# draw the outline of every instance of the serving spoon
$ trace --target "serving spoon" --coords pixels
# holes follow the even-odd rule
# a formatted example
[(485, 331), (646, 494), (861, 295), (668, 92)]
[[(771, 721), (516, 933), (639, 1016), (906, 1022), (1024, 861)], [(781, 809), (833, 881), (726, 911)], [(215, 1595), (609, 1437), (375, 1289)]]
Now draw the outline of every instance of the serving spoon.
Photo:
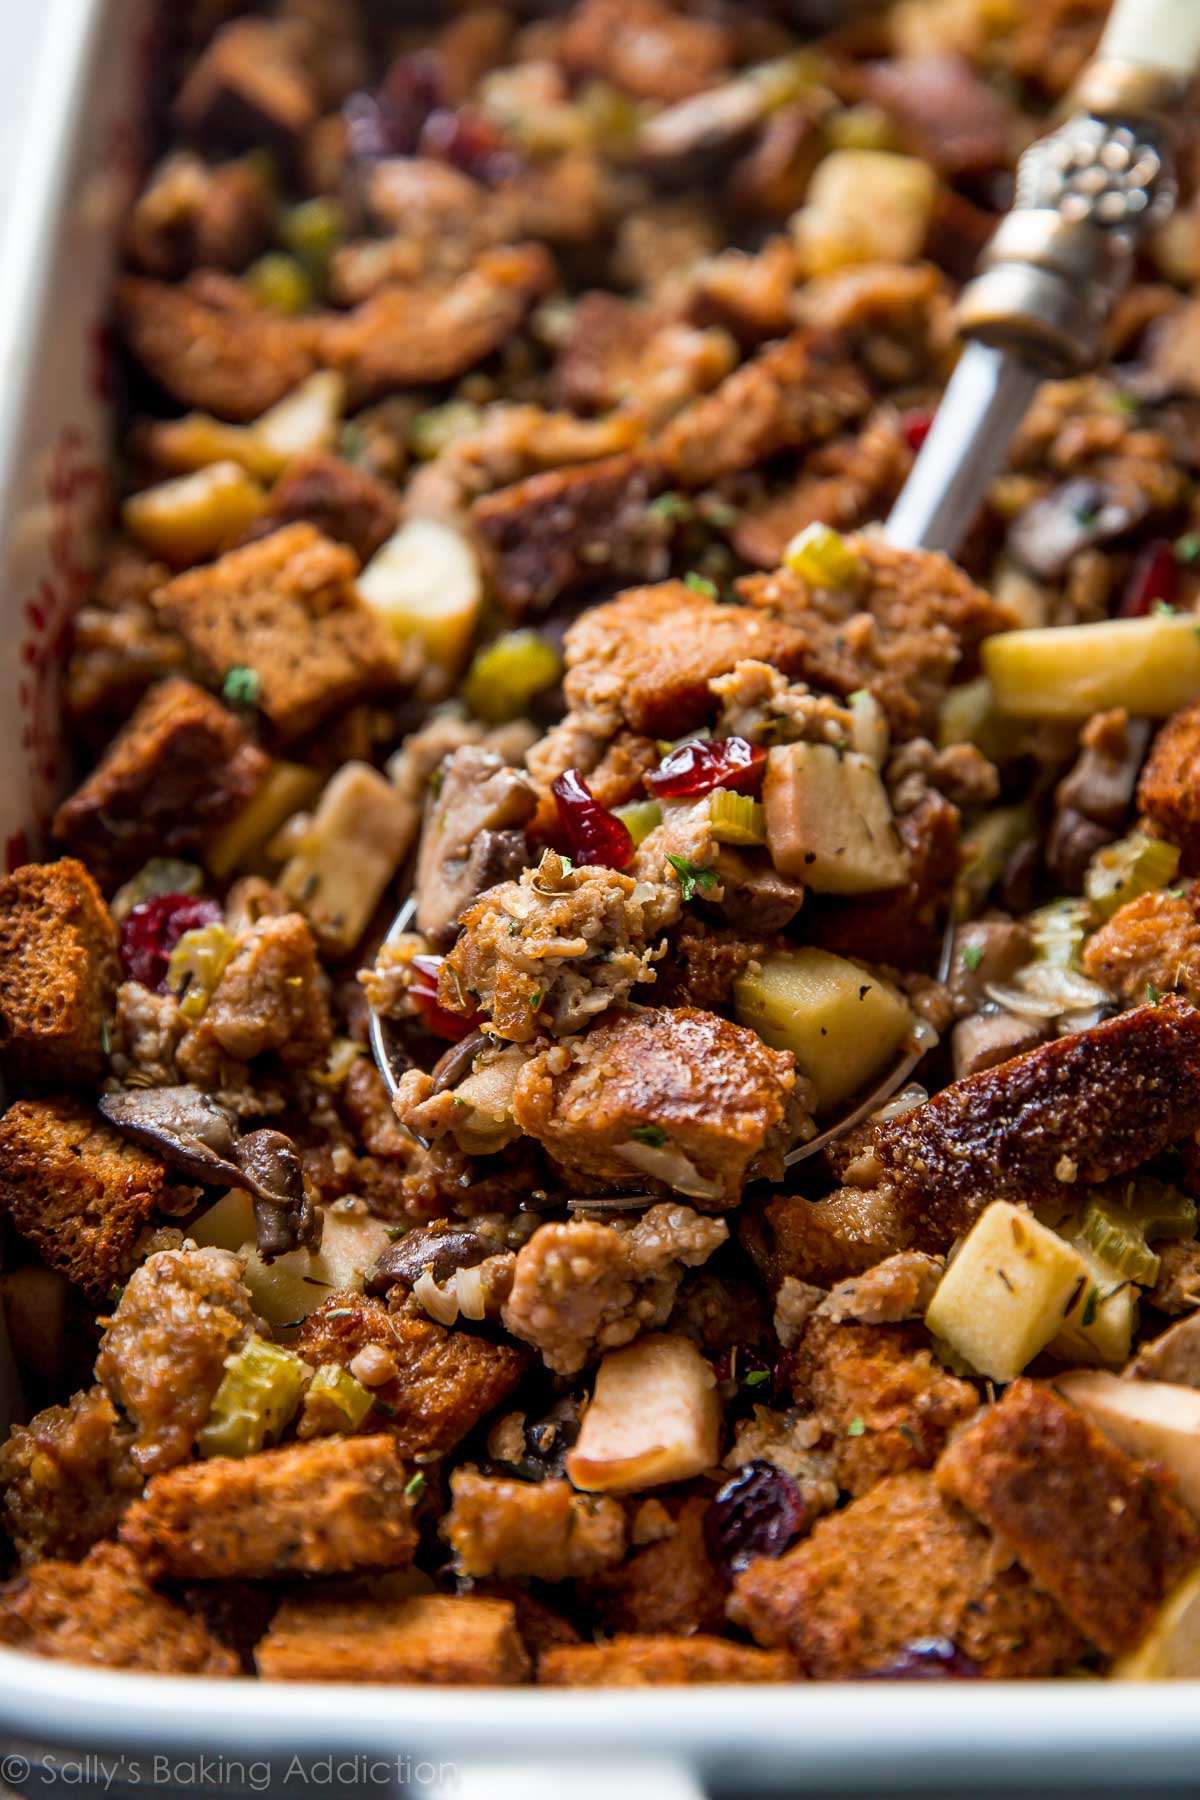
[[(1176, 203), (1171, 124), (1200, 62), (1200, 0), (1116, 0), (1097, 52), (1072, 91), (1070, 117), (1025, 150), (1017, 166), (1014, 202), (981, 258), (979, 272), (960, 294), (954, 324), (965, 345), (921, 450), (885, 525), (885, 537), (898, 547), (957, 553), (1040, 381), (1081, 372), (1096, 362), (1111, 311), (1132, 278), (1137, 247), (1147, 231), (1164, 223)], [(821, 1152), (898, 1094), (938, 1040), (931, 1027), (917, 1020), (896, 1064), (856, 1108), (784, 1156), (788, 1168)], [(393, 1099), (409, 1060), (375, 1006), (368, 1009), (370, 1050)], [(565, 1203), (577, 1211), (620, 1211), (654, 1203), (655, 1195), (569, 1197)], [(390, 947), (412, 928), (417, 904), (411, 895), (401, 906), (382, 943)], [(949, 977), (954, 935), (954, 918), (947, 922), (938, 971), (940, 981)]]

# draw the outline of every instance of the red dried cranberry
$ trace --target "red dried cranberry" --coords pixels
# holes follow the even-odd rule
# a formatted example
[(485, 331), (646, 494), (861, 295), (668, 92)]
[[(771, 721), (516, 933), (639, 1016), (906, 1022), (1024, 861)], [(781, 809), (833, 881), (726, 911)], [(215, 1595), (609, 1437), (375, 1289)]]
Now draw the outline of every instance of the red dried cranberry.
[(342, 106), (349, 153), (353, 161), (373, 161), (416, 153), (426, 119), (442, 100), (441, 68), (435, 53), (418, 53), (400, 58), (392, 65), (378, 89), (351, 94)]
[(423, 1024), (432, 1033), (453, 1042), (461, 1041), (480, 1026), (481, 1015), (475, 1012), (466, 1015), (449, 1011), (441, 1005), (439, 998), (439, 977), (445, 958), (439, 955), (419, 954), (412, 958), (410, 966), (412, 973), (408, 991), (416, 1005)]
[(755, 1459), (742, 1466), (718, 1491), (705, 1514), (705, 1537), (711, 1558), (731, 1576), (761, 1557), (780, 1557), (798, 1537), (807, 1523), (806, 1509), (797, 1483), (789, 1474), (765, 1460)]
[(1173, 545), (1165, 540), (1155, 540), (1139, 554), (1118, 606), (1118, 617), (1129, 618), (1145, 616), (1156, 606), (1174, 604), (1179, 584), (1179, 565)]
[(555, 779), (552, 788), (557, 805), (560, 828), (571, 856), (578, 863), (624, 870), (632, 859), (635, 847), (630, 832), (620, 819), (594, 799), (581, 773), (576, 769), (570, 769)]
[(942, 1637), (931, 1637), (910, 1642), (890, 1663), (865, 1675), (863, 1679), (907, 1681), (944, 1680), (968, 1680), (980, 1678), (980, 1670), (977, 1664), (950, 1640)]
[(506, 142), (498, 127), (483, 114), (464, 108), (454, 110), (439, 108), (426, 117), (420, 136), (419, 149), (421, 155), (441, 159), (487, 186), (495, 187), (518, 176), (525, 166), (523, 160)]
[(901, 432), (908, 447), (914, 452), (919, 451), (927, 438), (933, 422), (934, 415), (931, 409), (921, 408), (911, 410), (903, 414), (900, 421)]
[(746, 792), (756, 791), (762, 779), (767, 756), (767, 750), (736, 736), (723, 739), (689, 741), (670, 751), (657, 768), (646, 776), (646, 785), (658, 796), (667, 798), (696, 796), (720, 787)]
[(167, 893), (153, 896), (134, 905), (122, 923), (120, 930), (120, 954), (127, 977), (157, 992), (165, 992), (167, 970), (171, 951), (186, 931), (219, 923), (223, 916), (221, 907), (213, 900), (180, 893)]

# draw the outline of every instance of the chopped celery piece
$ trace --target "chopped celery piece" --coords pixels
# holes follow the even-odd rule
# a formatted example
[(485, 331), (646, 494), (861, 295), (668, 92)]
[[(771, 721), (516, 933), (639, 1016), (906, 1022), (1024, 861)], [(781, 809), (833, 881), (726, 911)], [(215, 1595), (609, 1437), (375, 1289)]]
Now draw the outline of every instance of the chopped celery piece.
[(735, 1016), (775, 1048), (790, 1050), (815, 1087), (817, 1110), (824, 1113), (861, 1089), (893, 1059), (914, 1024), (908, 1002), (900, 991), (860, 965), (820, 949), (807, 947), (762, 958), (757, 972), (744, 975), (734, 984)]
[(637, 847), (663, 822), (661, 804), (656, 800), (647, 799), (630, 803), (615, 810), (615, 815), (625, 826)]
[(244, 283), (260, 305), (274, 312), (289, 316), (299, 315), (311, 304), (313, 297), (312, 282), (306, 269), (296, 257), (279, 252), (270, 252), (257, 259), (244, 274)]
[(535, 695), (559, 681), (562, 673), (562, 660), (556, 648), (536, 632), (526, 629), (505, 634), (476, 652), (462, 684), (462, 698), (475, 716), (490, 724), (500, 724), (525, 716)]
[(1127, 902), (1143, 894), (1161, 889), (1174, 879), (1180, 860), (1180, 849), (1172, 844), (1137, 830), (1093, 854), (1085, 877), (1084, 890), (1096, 913), (1106, 920)]
[(173, 858), (153, 858), (116, 892), (110, 907), (113, 917), (120, 923), (134, 906), (147, 899), (166, 893), (195, 895), (201, 892), (203, 885), (203, 873), (197, 865)]
[(1149, 1247), (1144, 1230), (1138, 1220), (1118, 1203), (1104, 1197), (1090, 1200), (1085, 1211), (1080, 1235), (1083, 1242), (1120, 1275), (1126, 1277), (1141, 1286), (1152, 1286), (1157, 1278), (1160, 1259)]
[(861, 560), (848, 546), (840, 533), (824, 524), (813, 523), (796, 535), (785, 548), (783, 560), (786, 567), (813, 587), (838, 590), (856, 587), (862, 579), (865, 567)]
[(323, 296), (328, 284), (331, 261), (344, 236), (342, 211), (336, 200), (329, 196), (323, 195), (289, 207), (283, 212), (280, 224), (280, 240), (304, 268), (314, 290)]
[(1197, 1207), (1195, 1201), (1175, 1187), (1152, 1177), (1141, 1176), (1127, 1183), (1120, 1199), (1125, 1210), (1138, 1224), (1149, 1243), (1170, 1239), (1190, 1239), (1195, 1235), (1197, 1223)]
[(167, 985), (172, 992), (180, 996), (180, 1010), (184, 1017), (193, 1022), (202, 1015), (233, 952), (234, 940), (224, 924), (214, 924), (184, 931), (171, 952), (167, 972)]
[(1036, 960), (1056, 968), (1079, 969), (1080, 955), (1086, 937), (1093, 924), (1090, 907), (1086, 901), (1065, 898), (1047, 904), (1028, 915), (1024, 922), (1031, 935)]
[(991, 682), (999, 711), (1012, 717), (1081, 720), (1098, 711), (1121, 706), (1136, 717), (1166, 718), (1200, 695), (1200, 621), (1193, 615), (1154, 616), (1143, 618), (1110, 620), (1072, 626), (1039, 628), (1001, 633), (986, 640), (982, 649), (983, 667)]
[(196, 1440), (202, 1457), (244, 1457), (258, 1452), (269, 1438), (276, 1439), (295, 1412), (309, 1374), (308, 1367), (293, 1352), (252, 1335), (242, 1349), (226, 1359), (225, 1372), (216, 1393), (208, 1420)]
[(898, 147), (896, 130), (890, 118), (882, 108), (869, 101), (838, 109), (828, 117), (824, 125), (825, 134), (833, 149), (868, 150), (893, 150)]
[(726, 789), (718, 788), (711, 793), (709, 807), (712, 836), (716, 841), (737, 846), (760, 846), (766, 843), (766, 811), (764, 806), (751, 797)]
[(315, 1408), (319, 1405), (322, 1413), (339, 1415), (341, 1422), (339, 1429), (355, 1431), (371, 1409), (374, 1396), (348, 1370), (335, 1363), (322, 1364), (316, 1371), (306, 1395), (306, 1412), (310, 1405)]
[(962, 864), (955, 890), (955, 912), (959, 919), (969, 919), (981, 910), (991, 889), (1002, 873), (1010, 855), (1035, 829), (1034, 815), (1029, 805), (1021, 805), (992, 809), (969, 827), (962, 837)]

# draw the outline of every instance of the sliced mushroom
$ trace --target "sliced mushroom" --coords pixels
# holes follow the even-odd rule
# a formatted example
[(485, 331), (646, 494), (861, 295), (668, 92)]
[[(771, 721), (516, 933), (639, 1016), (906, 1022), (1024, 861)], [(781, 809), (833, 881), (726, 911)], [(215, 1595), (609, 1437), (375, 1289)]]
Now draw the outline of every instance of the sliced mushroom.
[[(427, 804), (416, 870), (417, 928), (434, 946), (447, 947), (452, 942), (459, 915), (483, 890), (525, 863), (523, 826), (537, 807), (536, 795), (528, 778), (491, 752), (469, 744), (454, 752), (442, 766), (440, 786)], [(504, 871), (493, 876), (493, 867)]]
[(205, 1184), (246, 1185), (233, 1159), (235, 1151), (235, 1129), (233, 1119), (212, 1097), (187, 1084), (173, 1087), (135, 1089), (102, 1097), (97, 1104), (101, 1113), (122, 1134), (156, 1153), (173, 1167)]
[(1007, 544), (1009, 552), (1027, 571), (1044, 580), (1058, 580), (1078, 551), (1119, 538), (1139, 523), (1149, 510), (1145, 498), (1132, 492), (1126, 493), (1081, 476), (1061, 484), (1057, 489), (1026, 507), (1009, 530)]
[(1140, 1348), (1137, 1355), (1124, 1373), (1130, 1378), (1168, 1383), (1200, 1390), (1200, 1315), (1194, 1314), (1181, 1320)]
[(321, 1243), (323, 1216), (306, 1191), (301, 1162), (291, 1138), (276, 1130), (264, 1128), (248, 1134), (236, 1144), (234, 1153), (244, 1184), (253, 1195), (257, 1250), (263, 1262), (270, 1262), (274, 1257), (302, 1247), (315, 1252)]
[(1009, 981), (1033, 956), (1033, 943), (1029, 931), (1022, 923), (1011, 919), (998, 917), (971, 921), (960, 925), (955, 929), (950, 962), (949, 987), (955, 1002), (961, 1006), (978, 1006), (985, 1000), (987, 983)]
[(365, 1291), (370, 1295), (382, 1295), (397, 1282), (412, 1286), (427, 1272), (439, 1284), (459, 1269), (473, 1267), (496, 1254), (500, 1246), (493, 1240), (465, 1228), (419, 1229), (410, 1231), (383, 1251), (365, 1277)]
[(723, 892), (721, 912), (728, 923), (756, 932), (769, 933), (785, 929), (799, 912), (804, 901), (805, 889), (802, 879), (779, 873), (766, 856), (752, 856), (722, 845), (717, 865)]
[(1047, 1036), (1046, 1026), (1035, 1019), (1016, 1016), (989, 1002), (978, 1012), (958, 1022), (954, 1027), (951, 1039), (955, 1079), (959, 1080), (995, 1066), (1035, 1047)]
[(471, 1073), (476, 1056), (489, 1041), (481, 1031), (474, 1031), (460, 1042), (449, 1047), (437, 1061), (430, 1073), (433, 1084), (431, 1094), (437, 1094), (454, 1088)]

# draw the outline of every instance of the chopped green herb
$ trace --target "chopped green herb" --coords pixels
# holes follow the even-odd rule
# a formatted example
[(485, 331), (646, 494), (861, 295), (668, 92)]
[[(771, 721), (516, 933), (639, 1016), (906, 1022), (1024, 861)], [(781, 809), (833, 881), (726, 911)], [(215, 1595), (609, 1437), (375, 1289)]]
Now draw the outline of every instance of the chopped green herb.
[(1099, 1296), (1099, 1290), (1095, 1287), (1091, 1287), (1088, 1292), (1081, 1318), (1081, 1326), (1086, 1329), (1095, 1323), (1097, 1312), (1097, 1304)]
[(697, 571), (690, 571), (684, 575), (684, 585), (694, 592), (710, 599), (716, 599), (718, 594), (717, 584)]
[(664, 1146), (668, 1142), (667, 1133), (660, 1127), (653, 1124), (648, 1124), (632, 1128), (631, 1136), (637, 1141), (655, 1148)]
[(743, 1387), (757, 1387), (767, 1382), (770, 1377), (770, 1371), (763, 1369), (749, 1371), (743, 1379)]
[(1075, 520), (1080, 525), (1085, 527), (1091, 525), (1097, 518), (1102, 508), (1100, 499), (1094, 497), (1089, 497), (1082, 500), (1073, 510)]
[(385, 1234), (390, 1242), (395, 1242), (407, 1234), (409, 1227), (405, 1226), (389, 1226), (385, 1228)]
[(529, 1007), (532, 1012), (536, 1012), (539, 1008), (544, 998), (544, 990), (539, 990), (529, 995)]
[(257, 671), (245, 665), (233, 665), (227, 673), (222, 688), (223, 697), (232, 704), (251, 706), (257, 702), (261, 689), (261, 679)]
[(414, 1501), (419, 1500), (423, 1495), (427, 1486), (427, 1478), (423, 1471), (418, 1470), (410, 1479), (404, 1489), (405, 1496)]
[(688, 498), (675, 491), (667, 491), (653, 499), (647, 507), (647, 512), (653, 516), (674, 521), (681, 521), (690, 518), (692, 514), (692, 505)]
[(1148, 1004), (1157, 1005), (1161, 997), (1158, 989), (1151, 983), (1147, 983), (1145, 991), (1145, 999)]
[(682, 899), (686, 902), (691, 900), (698, 889), (702, 892), (708, 892), (716, 885), (717, 879), (715, 871), (690, 862), (687, 858), (673, 854), (668, 856), (667, 860), (678, 876)]
[(1171, 603), (1160, 599), (1153, 604), (1152, 611), (1155, 616), (1168, 617), (1175, 617), (1176, 609)]
[(980, 966), (983, 956), (983, 947), (976, 944), (969, 944), (963, 948), (961, 959), (964, 966), (969, 972), (976, 972)]
[(864, 1435), (866, 1429), (864, 1421), (860, 1417), (852, 1420), (846, 1428), (846, 1436), (850, 1438), (856, 1438)]
[(106, 1015), (101, 1018), (101, 1045), (103, 1054), (107, 1056), (111, 1049), (111, 1031), (110, 1022)]
[(1200, 533), (1185, 533), (1174, 542), (1174, 551), (1178, 560), (1189, 566), (1200, 561)]

